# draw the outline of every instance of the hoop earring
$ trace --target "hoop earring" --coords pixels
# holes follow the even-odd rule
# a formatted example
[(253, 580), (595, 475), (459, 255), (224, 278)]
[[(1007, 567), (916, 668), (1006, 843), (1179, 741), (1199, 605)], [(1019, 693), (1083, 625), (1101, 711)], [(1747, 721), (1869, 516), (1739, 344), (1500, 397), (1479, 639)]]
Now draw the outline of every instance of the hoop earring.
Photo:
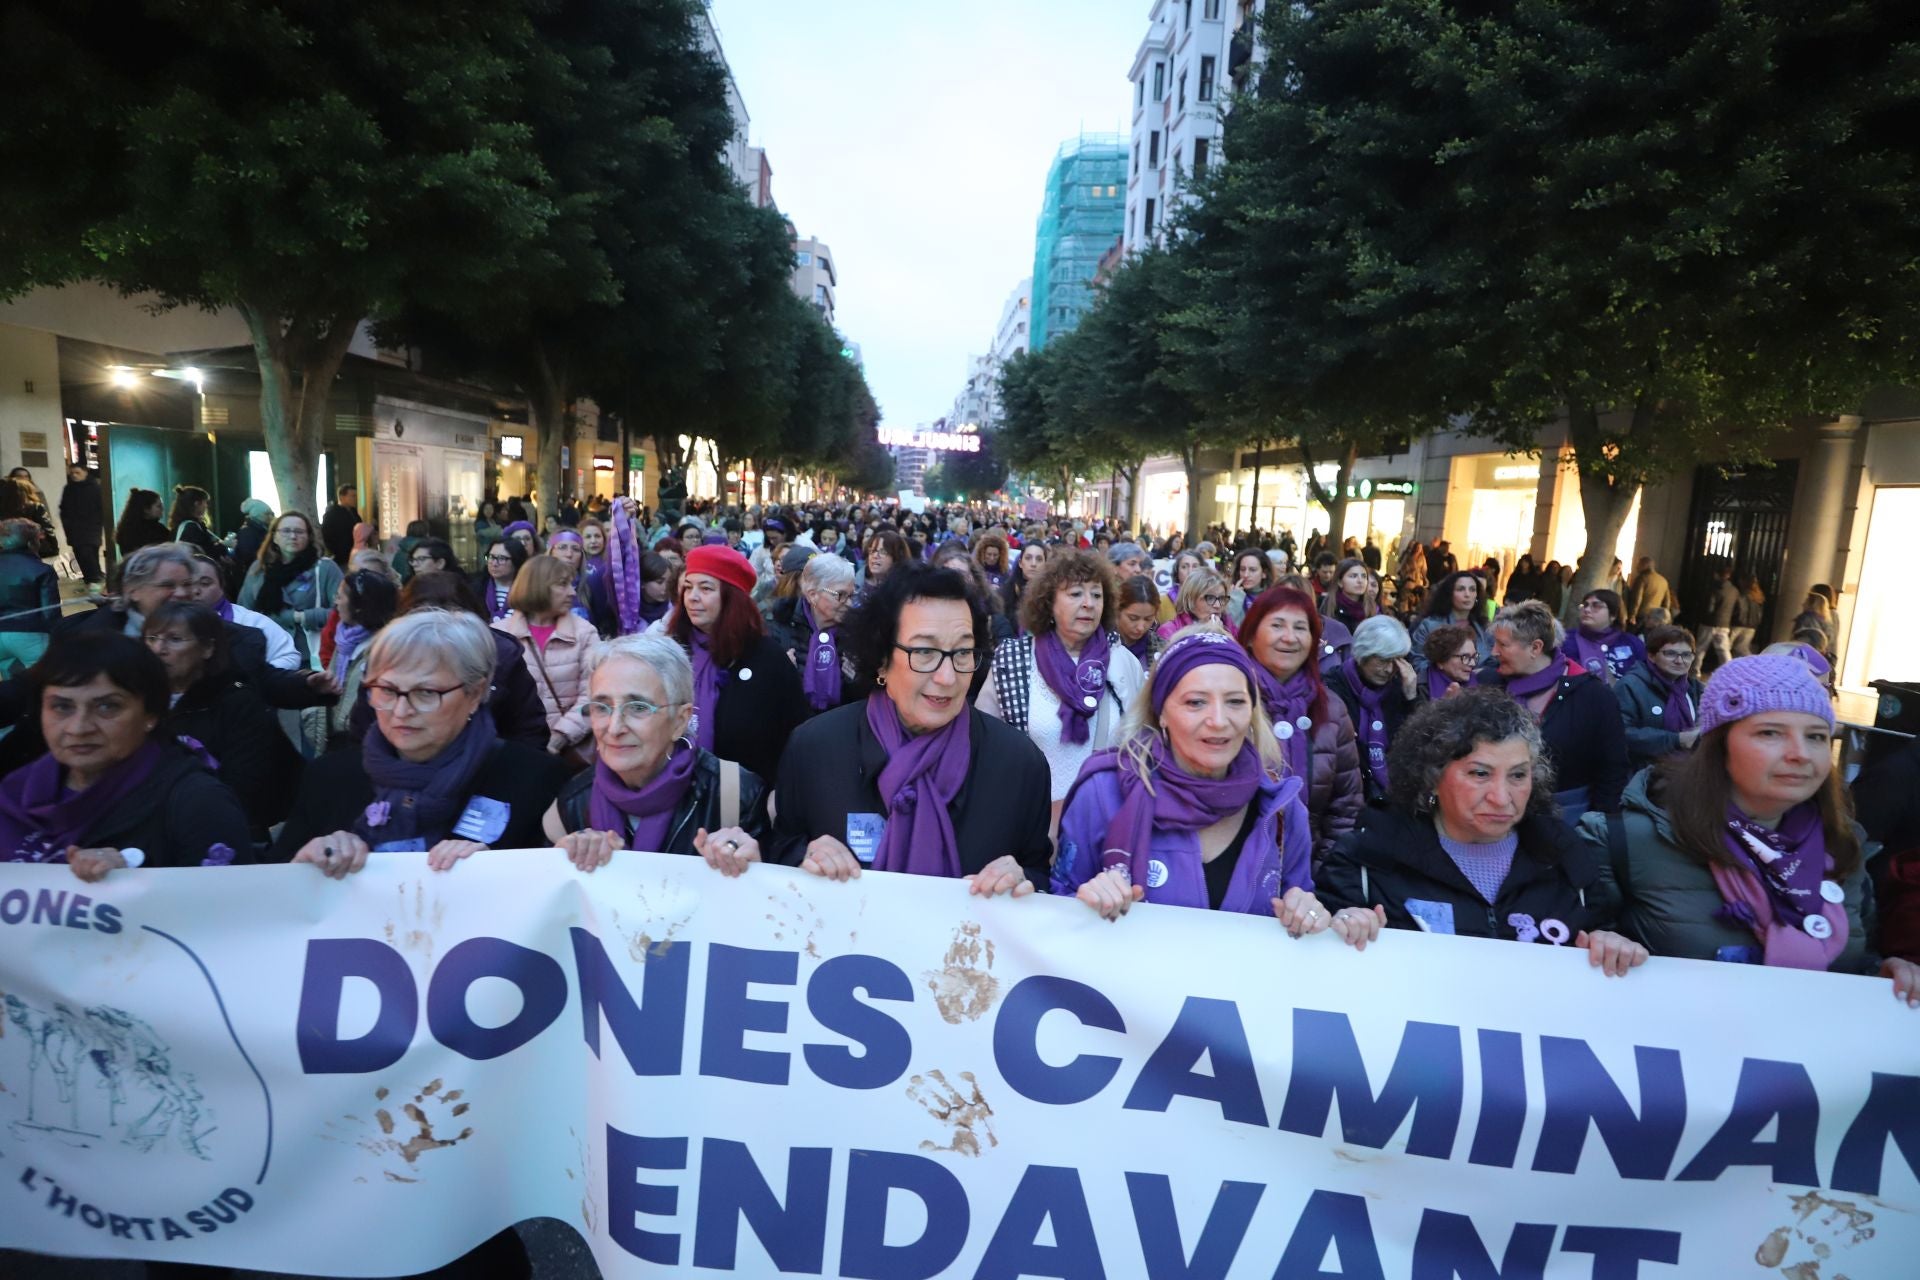
[(881, 688), (885, 688), (887, 681), (886, 673), (882, 672), (877, 675), (875, 681), (877, 687)]
[(697, 750), (696, 745), (690, 737), (683, 735), (674, 740), (670, 747), (668, 758), (672, 759), (676, 753), (674, 749), (683, 746), (689, 751)]

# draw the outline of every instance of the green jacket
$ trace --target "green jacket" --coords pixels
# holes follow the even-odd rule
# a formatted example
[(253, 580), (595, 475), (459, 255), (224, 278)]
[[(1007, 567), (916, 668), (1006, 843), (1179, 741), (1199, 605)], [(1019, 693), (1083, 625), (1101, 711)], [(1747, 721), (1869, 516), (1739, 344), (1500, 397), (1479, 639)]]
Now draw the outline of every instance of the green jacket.
[[(1579, 825), (1580, 834), (1611, 862), (1622, 903), (1618, 931), (1646, 946), (1653, 955), (1715, 961), (1724, 948), (1749, 948), (1759, 946), (1753, 931), (1716, 915), (1725, 902), (1708, 867), (1678, 847), (1669, 816), (1647, 794), (1651, 771), (1642, 769), (1630, 782), (1623, 795), (1620, 819), (1624, 829), (1624, 856), (1611, 849), (1606, 813), (1586, 813)], [(1847, 943), (1831, 967), (1832, 972), (1868, 973), (1879, 967), (1868, 943), (1873, 923), (1870, 886), (1863, 868), (1843, 881), (1849, 928)], [(1856, 833), (1865, 844), (1866, 837), (1856, 824)]]

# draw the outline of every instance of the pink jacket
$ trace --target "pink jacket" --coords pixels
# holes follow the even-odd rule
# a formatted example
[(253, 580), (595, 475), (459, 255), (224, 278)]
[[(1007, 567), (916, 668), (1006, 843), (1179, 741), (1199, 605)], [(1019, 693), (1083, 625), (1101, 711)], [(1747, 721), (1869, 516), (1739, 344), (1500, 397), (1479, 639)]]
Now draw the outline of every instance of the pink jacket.
[(582, 707), (587, 698), (588, 678), (585, 659), (588, 649), (600, 639), (591, 623), (570, 612), (561, 617), (543, 652), (533, 641), (526, 618), (516, 610), (492, 624), (494, 628), (517, 638), (523, 647), (526, 665), (539, 693), (551, 732), (572, 746), (590, 737), (590, 727)]

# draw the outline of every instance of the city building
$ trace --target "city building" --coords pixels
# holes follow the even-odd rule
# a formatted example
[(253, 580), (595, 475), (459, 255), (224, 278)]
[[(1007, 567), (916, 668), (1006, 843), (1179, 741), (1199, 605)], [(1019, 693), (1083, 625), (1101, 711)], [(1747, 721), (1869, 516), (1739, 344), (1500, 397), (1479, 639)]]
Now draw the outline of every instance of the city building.
[(704, 3), (696, 18), (700, 44), (719, 66), (724, 76), (724, 91), (734, 128), (724, 149), (724, 159), (742, 188), (757, 207), (766, 208), (774, 204), (771, 192), (772, 169), (764, 148), (751, 146), (749, 136), (751, 120), (744, 100), (725, 55), (718, 33)]
[(956, 397), (948, 421), (954, 424), (971, 424), (977, 427), (990, 425), (997, 409), (997, 382), (999, 371), (993, 355), (969, 356), (969, 373), (962, 390)]
[(1240, 6), (1227, 13), (1228, 0), (1153, 0), (1147, 30), (1130, 70), (1132, 127), (1128, 157), (1124, 242), (1127, 253), (1155, 243), (1193, 178), (1219, 160), (1221, 105), (1225, 95), (1233, 32), (1228, 19), (1240, 19)]
[(814, 306), (830, 326), (834, 326), (837, 307), (837, 273), (832, 252), (824, 242), (810, 238), (795, 238), (794, 243), (794, 267), (791, 280), (794, 293)]
[(1017, 353), (1027, 351), (1030, 345), (1033, 278), (1028, 277), (1015, 286), (1006, 299), (994, 338), (992, 356), (996, 365), (1005, 365)]
[(1071, 331), (1091, 307), (1095, 297), (1094, 279), (1100, 259), (1120, 236), (1125, 217), (1126, 139), (1120, 134), (1084, 134), (1061, 145), (1050, 167), (1038, 226), (1031, 302), (1030, 347), (1038, 351), (1051, 336)]
[(1235, 15), (1230, 38), (1228, 60), (1228, 76), (1235, 92), (1247, 92), (1265, 60), (1265, 47), (1260, 28), (1266, 9), (1266, 0), (1235, 0)]

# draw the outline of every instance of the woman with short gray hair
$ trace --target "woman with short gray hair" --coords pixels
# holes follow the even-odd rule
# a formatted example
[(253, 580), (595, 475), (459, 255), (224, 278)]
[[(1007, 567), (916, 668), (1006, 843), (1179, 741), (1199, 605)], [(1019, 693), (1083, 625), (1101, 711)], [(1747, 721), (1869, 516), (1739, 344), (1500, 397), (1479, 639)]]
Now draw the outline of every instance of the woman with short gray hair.
[(1539, 728), (1520, 706), (1494, 689), (1475, 689), (1423, 706), (1406, 722), (1392, 749), (1390, 805), (1336, 847), (1318, 876), (1319, 897), (1337, 918), (1370, 914), (1396, 929), (1581, 947), (1608, 976), (1619, 976), (1646, 960), (1648, 949), (1610, 930), (1621, 903), (1605, 856), (1559, 820), (1553, 798), (1554, 774)]
[(1558, 800), (1568, 822), (1576, 822), (1585, 811), (1617, 812), (1629, 775), (1626, 734), (1618, 705), (1606, 683), (1569, 659), (1563, 649), (1565, 631), (1543, 602), (1528, 600), (1501, 608), (1491, 628), (1495, 668), (1478, 676), (1479, 683), (1503, 687), (1538, 723), (1558, 777)]
[(1392, 744), (1416, 699), (1416, 677), (1408, 658), (1412, 642), (1404, 625), (1389, 615), (1378, 614), (1362, 621), (1353, 633), (1351, 647), (1337, 663), (1323, 667), (1323, 679), (1329, 693), (1338, 696), (1349, 712), (1358, 745), (1368, 805), (1378, 807), (1387, 804), (1391, 773), (1389, 759)]
[(488, 627), (471, 613), (427, 607), (390, 621), (370, 643), (362, 686), (376, 721), (356, 750), (333, 751), (308, 764), (293, 811), (273, 848), (276, 859), (310, 863), (334, 879), (359, 871), (373, 852), (426, 851), (431, 868), (443, 871), (479, 849), (542, 847), (541, 818), (567, 777), (558, 759), (521, 743), (500, 739), (487, 707), (497, 648)]
[(839, 628), (857, 590), (855, 566), (838, 554), (822, 553), (810, 557), (798, 576), (798, 594), (775, 602), (768, 617), (769, 631), (797, 668), (811, 715), (832, 709), (849, 701), (851, 663), (839, 653)]
[(694, 677), (688, 653), (663, 633), (642, 633), (605, 642), (589, 653), (586, 712), (595, 740), (596, 762), (567, 781), (542, 821), (544, 834), (586, 872), (606, 864), (617, 850), (632, 849), (698, 856), (725, 875), (738, 875), (761, 859), (761, 841), (770, 835), (764, 784), (757, 776), (696, 746), (688, 734), (694, 701)]

